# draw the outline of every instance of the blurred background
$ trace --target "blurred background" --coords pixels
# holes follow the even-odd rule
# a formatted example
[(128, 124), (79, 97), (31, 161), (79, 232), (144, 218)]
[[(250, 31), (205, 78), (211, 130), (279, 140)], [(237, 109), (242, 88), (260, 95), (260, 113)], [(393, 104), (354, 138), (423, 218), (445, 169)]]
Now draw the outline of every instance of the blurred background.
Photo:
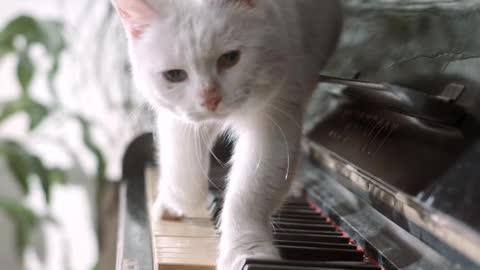
[[(108, 0), (90, 0), (76, 1), (48, 0), (40, 2), (32, 0), (10, 1), (1, 0), (0, 16), (0, 240), (0, 269), (20, 269), (94, 269), (99, 265), (103, 239), (115, 236), (115, 228), (102, 230), (102, 223), (116, 218), (108, 215), (110, 206), (114, 207), (115, 193), (111, 183), (119, 179), (121, 159), (126, 145), (136, 133), (141, 132), (145, 117), (136, 117), (142, 114), (142, 107), (131, 90), (123, 34)], [(101, 214), (102, 204), (105, 208), (105, 215)]]
[[(121, 178), (121, 159), (127, 144), (137, 135), (152, 128), (150, 114), (132, 89), (122, 30), (108, 0), (65, 1), (61, 0), (20, 0), (14, 1), (0, 0), (0, 148), (0, 269), (22, 269), (75, 270), (110, 269), (114, 258), (116, 190), (115, 182)], [(345, 0), (345, 29), (340, 47), (325, 73), (338, 76), (351, 77), (360, 74), (362, 79), (381, 81), (401, 81), (414, 76), (456, 76), (468, 82), (480, 83), (480, 3), (476, 0), (439, 0), (435, 1), (421, 0)], [(321, 108), (316, 105), (326, 87), (316, 92), (307, 118), (312, 120)], [(471, 106), (471, 110), (480, 110), (479, 106)]]

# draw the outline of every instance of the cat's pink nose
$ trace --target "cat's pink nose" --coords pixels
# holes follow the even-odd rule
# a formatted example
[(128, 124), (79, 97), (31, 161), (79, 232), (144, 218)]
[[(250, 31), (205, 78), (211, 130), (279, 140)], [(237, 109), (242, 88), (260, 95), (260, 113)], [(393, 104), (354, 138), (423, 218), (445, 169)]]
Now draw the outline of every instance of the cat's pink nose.
[(212, 111), (216, 111), (217, 108), (219, 104), (222, 100), (222, 98), (220, 97), (214, 97), (216, 98), (212, 98), (205, 101), (204, 106), (207, 107), (208, 110)]
[(202, 92), (202, 96), (204, 101), (201, 105), (205, 107), (209, 110), (211, 111), (215, 111), (222, 100), (222, 98), (218, 92), (217, 88), (215, 87), (211, 87)]

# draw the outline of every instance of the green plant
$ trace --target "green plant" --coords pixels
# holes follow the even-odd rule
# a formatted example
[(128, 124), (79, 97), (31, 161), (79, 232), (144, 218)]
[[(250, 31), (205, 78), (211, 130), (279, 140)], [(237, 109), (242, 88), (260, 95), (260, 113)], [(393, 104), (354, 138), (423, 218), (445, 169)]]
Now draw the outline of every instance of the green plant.
[[(58, 72), (62, 53), (66, 50), (67, 46), (63, 31), (62, 22), (36, 19), (30, 16), (23, 15), (15, 18), (6, 25), (0, 32), (0, 61), (7, 56), (16, 56), (16, 77), (22, 92), (17, 99), (0, 103), (0, 124), (21, 112), (29, 116), (30, 121), (28, 133), (33, 133), (48, 118), (58, 112), (80, 125), (84, 144), (95, 158), (97, 165), (96, 173), (97, 187), (97, 200), (101, 195), (106, 178), (106, 162), (103, 154), (92, 138), (91, 131), (91, 123), (82, 116), (64, 111), (58, 97), (54, 82)], [(13, 178), (23, 193), (28, 194), (30, 190), (30, 181), (33, 176), (37, 177), (40, 181), (46, 202), (50, 202), (52, 185), (66, 182), (66, 172), (59, 168), (45, 166), (40, 157), (32, 153), (19, 141), (0, 139), (0, 155), (4, 160)], [(16, 241), (17, 251), (21, 261), (25, 249), (29, 243), (33, 232), (44, 222), (53, 222), (48, 216), (38, 216), (30, 209), (21, 203), (12, 199), (0, 198), (0, 211), (7, 215), (15, 225), (16, 230)], [(44, 104), (36, 100), (31, 93), (32, 82), (35, 76), (40, 76), (36, 70), (34, 59), (30, 56), (33, 46), (41, 46), (45, 51), (51, 63), (46, 79), (48, 83), (49, 91), (53, 101), (49, 104)]]

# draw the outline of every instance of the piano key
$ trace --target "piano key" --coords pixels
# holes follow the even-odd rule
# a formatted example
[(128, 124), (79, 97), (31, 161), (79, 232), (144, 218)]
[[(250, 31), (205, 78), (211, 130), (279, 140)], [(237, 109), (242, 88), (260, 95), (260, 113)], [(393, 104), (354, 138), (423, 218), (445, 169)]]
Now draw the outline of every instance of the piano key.
[(217, 232), (213, 227), (210, 220), (206, 219), (185, 219), (180, 222), (175, 222), (163, 221), (159, 222), (152, 226), (152, 230), (155, 237), (164, 236), (174, 236), (197, 237), (217, 237)]
[(276, 214), (271, 217), (276, 218), (288, 218), (295, 219), (314, 220), (319, 220), (326, 221), (326, 219), (322, 217), (318, 214), (317, 213), (309, 214), (288, 214), (282, 213), (284, 214)]
[(277, 233), (285, 233), (301, 235), (303, 234), (312, 235), (324, 235), (339, 236), (343, 236), (343, 233), (334, 231), (327, 231), (307, 230), (302, 230), (290, 229), (274, 228), (274, 230), (273, 231)]
[(292, 246), (305, 247), (312, 247), (325, 248), (342, 249), (353, 250), (357, 250), (357, 246), (350, 244), (337, 244), (333, 243), (313, 242), (306, 242), (294, 241), (280, 240), (276, 240), (275, 242), (274, 240), (274, 245)]
[(212, 212), (212, 215), (211, 216), (214, 221), (217, 221), (219, 218), (222, 208), (216, 207), (218, 208), (214, 208)]
[(335, 249), (323, 248), (309, 247), (287, 246), (277, 246), (282, 258), (290, 260), (311, 261), (363, 261), (364, 257), (363, 252), (357, 250)]
[(342, 269), (349, 270), (382, 270), (379, 266), (364, 262), (304, 262), (285, 260), (280, 260), (252, 259), (247, 259), (244, 264), (242, 270), (258, 270), (277, 269), (281, 270), (288, 269), (296, 270), (297, 269), (301, 270), (308, 269), (322, 269), (320, 270), (329, 269), (333, 269), (338, 270)]
[(250, 264), (243, 268), (243, 270), (351, 270), (348, 268), (337, 268), (323, 267), (293, 266), (273, 265), (266, 265)]
[(292, 218), (278, 217), (274, 217), (273, 219), (272, 217), (272, 222), (284, 222), (310, 224), (332, 224), (328, 222), (326, 220), (320, 219), (311, 220), (307, 219), (298, 219)]
[(308, 202), (303, 198), (294, 198), (290, 197), (285, 200), (284, 204), (308, 204)]
[(286, 211), (303, 210), (311, 210), (316, 211), (309, 205), (285, 205), (280, 208), (281, 210), (279, 211)]
[(285, 210), (281, 209), (275, 214), (280, 215), (289, 215), (304, 214), (308, 214), (320, 216), (320, 214), (313, 209), (309, 208), (310, 209), (287, 209)]
[(218, 202), (222, 200), (221, 198), (211, 194), (207, 197), (207, 205), (209, 206), (214, 202)]
[(158, 269), (167, 270), (171, 269), (180, 270), (193, 270), (191, 269), (215, 270), (216, 259), (218, 243), (218, 235), (210, 220), (206, 218), (201, 218), (191, 219), (187, 218), (178, 222), (171, 222), (160, 220), (156, 224), (152, 224), (155, 259)]
[(304, 200), (306, 199), (300, 199), (296, 201), (294, 200), (288, 200), (282, 205), (285, 206), (309, 206), (310, 208), (310, 204), (306, 201)]
[(335, 231), (336, 229), (333, 225), (329, 224), (328, 225), (322, 224), (308, 224), (293, 222), (289, 222), (279, 221), (274, 223), (275, 228), (290, 229), (306, 230), (323, 231)]
[(284, 205), (279, 209), (284, 210), (296, 210), (294, 209), (303, 210), (314, 210), (310, 205), (306, 204), (304, 205)]
[(276, 240), (301, 241), (299, 242), (320, 242), (339, 243), (348, 244), (350, 241), (350, 239), (341, 236), (324, 234), (295, 234), (278, 232), (274, 232), (272, 237)]

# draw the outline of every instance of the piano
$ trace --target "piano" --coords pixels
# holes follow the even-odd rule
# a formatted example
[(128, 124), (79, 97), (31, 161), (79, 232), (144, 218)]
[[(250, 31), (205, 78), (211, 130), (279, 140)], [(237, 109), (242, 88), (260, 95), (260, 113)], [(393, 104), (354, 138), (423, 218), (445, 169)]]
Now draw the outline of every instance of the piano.
[[(340, 91), (326, 92), (322, 100), (321, 111), (306, 128), (302, 144), (302, 155), (296, 181), (302, 186), (303, 196), (288, 199), (285, 204), (272, 218), (275, 243), (284, 259), (277, 261), (246, 259), (242, 270), (248, 270), (397, 269), (480, 269), (480, 136), (477, 89), (460, 80), (447, 80), (439, 85), (421, 81), (399, 84), (375, 83), (322, 76), (321, 82), (345, 85)], [(120, 191), (116, 270), (214, 269), (218, 236), (216, 229), (221, 209), (225, 175), (228, 170), (212, 157), (209, 210), (210, 216), (188, 219), (180, 222), (162, 221), (153, 223), (149, 217), (156, 176), (153, 134), (144, 134), (133, 141), (127, 150), (123, 162), (123, 179)], [(220, 139), (213, 151), (221, 161), (228, 161), (232, 146)]]

